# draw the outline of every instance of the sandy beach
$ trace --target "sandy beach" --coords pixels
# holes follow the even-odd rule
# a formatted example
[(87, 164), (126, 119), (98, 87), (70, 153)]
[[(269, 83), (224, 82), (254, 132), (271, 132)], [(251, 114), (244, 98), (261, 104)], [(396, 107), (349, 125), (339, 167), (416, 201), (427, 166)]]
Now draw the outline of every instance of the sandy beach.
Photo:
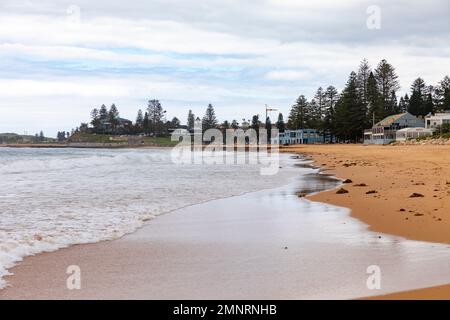
[[(450, 187), (446, 179), (449, 175), (450, 156), (445, 146), (369, 147), (350, 145), (285, 147), (286, 152), (299, 153), (312, 158), (315, 164), (327, 173), (353, 182), (338, 186), (337, 182), (300, 165), (299, 170), (310, 172), (287, 186), (261, 191), (187, 207), (159, 217), (138, 231), (117, 240), (77, 246), (29, 257), (10, 271), (15, 275), (6, 278), (10, 286), (0, 292), (0, 299), (315, 299), (353, 299), (364, 297), (387, 299), (449, 299), (450, 286), (441, 286), (450, 280), (450, 271), (444, 269), (450, 259), (448, 230), (450, 218), (448, 211)], [(384, 287), (379, 291), (368, 290), (366, 286), (366, 267), (373, 264), (382, 265)], [(70, 264), (80, 266), (82, 273), (82, 290), (67, 290), (67, 268)], [(302, 199), (295, 194), (306, 191), (320, 192)], [(348, 190), (347, 194), (336, 194), (336, 186)], [(424, 196), (409, 198), (414, 193)]]
[[(335, 190), (320, 193), (309, 198), (310, 200), (323, 202), (350, 208), (352, 216), (368, 224), (371, 230), (400, 236), (410, 239), (442, 243), (450, 243), (450, 171), (450, 146), (430, 145), (386, 146), (339, 145), (307, 145), (286, 147), (283, 151), (302, 153), (309, 155), (314, 159), (316, 165), (325, 168), (330, 173), (344, 180), (349, 179), (353, 181), (343, 186), (349, 193), (337, 195)], [(450, 286), (442, 286), (435, 288), (409, 292), (383, 297), (393, 299), (450, 298)]]

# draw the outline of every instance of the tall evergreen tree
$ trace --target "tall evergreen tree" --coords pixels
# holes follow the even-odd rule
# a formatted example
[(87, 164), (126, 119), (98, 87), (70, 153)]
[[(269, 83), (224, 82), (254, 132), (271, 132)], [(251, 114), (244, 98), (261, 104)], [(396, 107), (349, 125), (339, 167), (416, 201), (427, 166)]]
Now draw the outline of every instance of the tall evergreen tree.
[[(316, 99), (312, 99), (310, 103), (307, 104), (305, 119), (306, 117), (306, 127), (309, 128), (319, 130), (323, 129), (322, 128), (322, 107), (321, 107)], [(323, 104), (323, 99), (322, 102)]]
[(204, 116), (202, 120), (202, 129), (205, 131), (209, 129), (216, 128), (218, 123), (215, 113), (214, 108), (212, 105), (213, 104), (209, 104), (207, 108)]
[(115, 133), (116, 133), (118, 122), (119, 116), (119, 112), (115, 104), (112, 104), (108, 113), (108, 120), (111, 125), (112, 132)]
[(145, 112), (143, 120), (143, 130), (146, 135), (150, 133), (150, 123), (149, 116), (148, 112)]
[(307, 114), (308, 102), (304, 95), (300, 95), (296, 101), (296, 102), (291, 108), (290, 114), (289, 115), (287, 127), (292, 130), (301, 129), (305, 129), (306, 127)]
[(252, 118), (251, 125), (250, 127), (256, 132), (257, 140), (259, 144), (259, 131), (260, 125), (261, 123), (259, 119), (259, 115), (254, 115)]
[(136, 132), (141, 132), (143, 130), (144, 118), (143, 113), (141, 109), (139, 109), (137, 115), (135, 124), (135, 128)]
[(426, 101), (426, 82), (420, 77), (415, 80), (411, 86), (411, 92), (412, 92), (410, 100), (408, 112), (416, 116), (425, 116), (426, 114), (425, 99)]
[(317, 105), (318, 111), (320, 118), (320, 119), (324, 119), (326, 112), (327, 107), (326, 104), (326, 91), (324, 91), (322, 87), (319, 87), (315, 94), (314, 99)]
[(379, 92), (378, 87), (377, 81), (372, 71), (369, 75), (367, 85), (368, 112), (367, 121), (367, 125), (370, 126), (378, 122), (383, 119), (386, 115), (383, 105), (381, 96)]
[(449, 111), (450, 109), (450, 78), (449, 76), (445, 76), (443, 80), (439, 82), (439, 84), (436, 89), (435, 91), (436, 97), (436, 105), (437, 103), (436, 109), (440, 110), (441, 111)]
[(150, 130), (155, 136), (162, 134), (164, 130), (165, 115), (166, 111), (163, 108), (159, 100), (154, 99), (148, 101), (148, 105), (147, 109), (149, 122), (150, 126)]
[(100, 126), (100, 117), (99, 110), (96, 108), (94, 108), (91, 112), (91, 125), (93, 126), (94, 130), (94, 132), (97, 132), (99, 130)]
[(192, 111), (193, 110), (189, 110), (188, 114), (187, 121), (188, 130), (191, 131), (194, 129), (195, 121), (195, 116)]
[(108, 112), (107, 107), (103, 104), (100, 108), (99, 113), (99, 117), (100, 121), (107, 121), (108, 119)]
[(339, 101), (338, 101), (335, 112), (336, 132), (341, 139), (355, 141), (359, 141), (362, 137), (365, 126), (366, 112), (364, 107), (360, 100), (357, 83), (357, 76), (355, 72), (352, 72), (349, 77), (348, 81)]
[(278, 118), (276, 125), (279, 132), (282, 133), (285, 131), (286, 127), (286, 125), (284, 121), (283, 114), (281, 113), (279, 113)]
[(375, 70), (375, 78), (376, 78), (380, 96), (382, 105), (383, 106), (384, 116), (386, 116), (394, 114), (396, 110), (393, 109), (394, 107), (392, 99), (393, 93), (395, 94), (400, 89), (400, 85), (398, 80), (398, 76), (396, 73), (395, 68), (384, 59), (378, 64)]
[(360, 97), (361, 102), (366, 110), (367, 113), (368, 111), (369, 99), (368, 89), (368, 85), (369, 77), (371, 73), (371, 68), (367, 60), (368, 59), (363, 59), (360, 64), (357, 74), (357, 83), (358, 93)]
[(334, 114), (335, 105), (339, 99), (339, 94), (337, 90), (334, 86), (329, 86), (326, 90), (324, 95), (325, 103), (324, 101), (325, 107), (325, 115), (323, 123), (324, 141), (327, 135), (331, 139), (334, 135), (334, 128), (333, 124)]

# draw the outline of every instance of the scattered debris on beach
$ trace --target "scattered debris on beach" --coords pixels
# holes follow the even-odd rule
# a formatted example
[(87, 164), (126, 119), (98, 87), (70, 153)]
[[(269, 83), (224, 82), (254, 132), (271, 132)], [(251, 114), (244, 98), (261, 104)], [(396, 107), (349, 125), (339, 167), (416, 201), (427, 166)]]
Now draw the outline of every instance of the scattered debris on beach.
[(339, 188), (341, 189), (337, 190), (336, 194), (344, 194), (349, 193), (349, 191), (343, 188)]
[(419, 193), (414, 193), (410, 195), (410, 198), (417, 198), (424, 197), (424, 195)]

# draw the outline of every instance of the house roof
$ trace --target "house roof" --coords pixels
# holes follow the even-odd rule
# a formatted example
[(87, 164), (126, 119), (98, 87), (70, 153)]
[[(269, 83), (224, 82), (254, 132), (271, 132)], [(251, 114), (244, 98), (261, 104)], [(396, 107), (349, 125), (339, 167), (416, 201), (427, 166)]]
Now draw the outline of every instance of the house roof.
[(389, 116), (387, 117), (375, 124), (375, 126), (388, 126), (390, 125), (399, 119), (407, 114), (408, 113), (401, 113), (403, 114), (398, 114)]

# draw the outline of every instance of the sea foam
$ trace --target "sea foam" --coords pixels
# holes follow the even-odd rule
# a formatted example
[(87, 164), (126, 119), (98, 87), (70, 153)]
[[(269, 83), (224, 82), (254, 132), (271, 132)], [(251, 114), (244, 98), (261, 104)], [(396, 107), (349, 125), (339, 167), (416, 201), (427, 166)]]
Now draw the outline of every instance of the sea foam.
[[(50, 251), (76, 244), (83, 244), (119, 238), (138, 229), (146, 222), (161, 214), (186, 206), (210, 200), (241, 194), (247, 192), (278, 186), (287, 182), (295, 170), (290, 166), (284, 166), (276, 176), (261, 176), (259, 166), (242, 164), (232, 165), (198, 165), (188, 164), (178, 165), (171, 162), (170, 150), (155, 149), (135, 150), (53, 149), (18, 149), (0, 148), (0, 177), (2, 184), (0, 192), (0, 289), (6, 286), (4, 276), (9, 274), (8, 270), (27, 256)], [(281, 155), (281, 161), (285, 163), (291, 161), (288, 156)]]

